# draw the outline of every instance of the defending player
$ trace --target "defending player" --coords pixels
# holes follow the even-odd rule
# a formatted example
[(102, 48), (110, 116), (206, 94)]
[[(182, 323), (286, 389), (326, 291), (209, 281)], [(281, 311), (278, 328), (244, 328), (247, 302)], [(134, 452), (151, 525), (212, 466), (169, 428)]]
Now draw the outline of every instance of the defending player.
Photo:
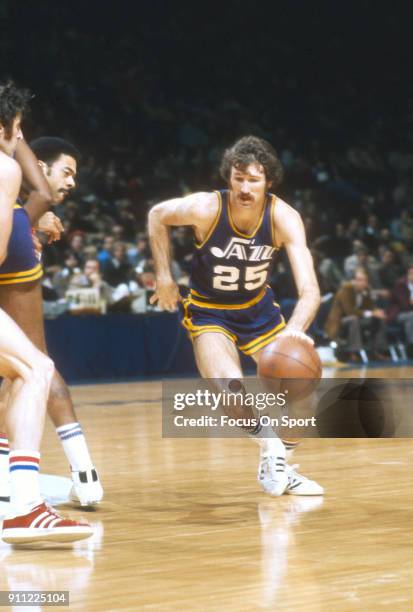
[[(0, 375), (5, 377), (2, 394), (0, 425), (4, 425), (10, 441), (9, 469), (10, 473), (10, 510), (3, 522), (2, 537), (8, 543), (22, 543), (48, 539), (56, 541), (72, 541), (89, 537), (92, 533), (90, 526), (63, 518), (55, 510), (44, 503), (40, 495), (39, 476), (40, 444), (43, 431), (47, 400), (54, 369), (52, 361), (34, 347), (19, 328), (4, 312), (0, 309)], [(22, 114), (29, 98), (27, 92), (16, 89), (11, 82), (0, 86), (0, 265), (7, 258), (7, 249), (13, 221), (13, 209), (21, 184), (21, 168), (12, 158), (18, 139), (22, 138), (20, 126)]]
[[(258, 361), (261, 350), (274, 340), (279, 332), (312, 341), (304, 332), (313, 320), (320, 302), (320, 294), (301, 218), (293, 208), (268, 190), (276, 188), (282, 177), (282, 168), (275, 151), (268, 142), (249, 135), (224, 152), (220, 173), (229, 185), (229, 190), (194, 194), (160, 203), (152, 208), (149, 215), (149, 232), (156, 269), (156, 291), (151, 300), (165, 310), (174, 311), (180, 298), (178, 288), (171, 274), (168, 226), (190, 225), (194, 228), (195, 240), (189, 295), (183, 302), (184, 312), (183, 324), (192, 338), (197, 367), (204, 378), (226, 379), (241, 378), (242, 372), (237, 349)], [(302, 476), (285, 463), (287, 451), (293, 449), (297, 442), (283, 442), (260, 425), (249, 435), (259, 441), (261, 454), (258, 479), (265, 491), (273, 495), (289, 494), (308, 495), (323, 495), (323, 489), (317, 483)], [(299, 296), (294, 312), (286, 325), (267, 282), (275, 254), (282, 246), (286, 248)]]
[[(16, 205), (14, 212), (14, 221), (7, 258), (0, 268), (0, 307), (15, 321), (37, 348), (47, 354), (44, 329), (41, 283), (42, 267), (35, 252), (31, 232), (30, 221), (36, 226), (40, 218), (39, 228), (45, 230), (55, 239), (60, 238), (61, 222), (51, 213), (43, 214), (48, 204), (48, 190), (54, 203), (62, 202), (67, 194), (74, 188), (79, 154), (75, 147), (63, 139), (45, 137), (37, 139), (32, 145), (35, 155), (24, 141), (19, 142), (16, 151), (16, 159), (21, 167), (30, 191), (27, 200), (27, 206)], [(55, 370), (48, 403), (48, 412), (55, 426), (70, 465), (73, 483), (71, 499), (83, 506), (95, 505), (103, 499), (103, 490), (91, 458), (83, 431), (77, 420), (69, 391), (59, 372)], [(4, 488), (4, 479), (0, 472), (0, 479), (3, 483), (1, 493), (3, 500), (7, 494)], [(3, 452), (7, 452), (6, 440), (1, 440)], [(46, 180), (46, 187), (42, 184)]]

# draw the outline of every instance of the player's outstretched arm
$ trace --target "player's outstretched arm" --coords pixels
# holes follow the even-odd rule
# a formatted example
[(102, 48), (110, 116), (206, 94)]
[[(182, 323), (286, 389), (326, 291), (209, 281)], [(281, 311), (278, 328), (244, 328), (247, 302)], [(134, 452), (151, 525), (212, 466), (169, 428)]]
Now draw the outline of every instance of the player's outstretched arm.
[(12, 159), (1, 153), (0, 160), (0, 183), (1, 187), (0, 192), (0, 265), (4, 261), (7, 255), (7, 249), (13, 222), (13, 209), (19, 193), (22, 175), (19, 165)]
[(314, 268), (312, 257), (307, 245), (304, 226), (301, 218), (298, 212), (280, 199), (274, 211), (274, 221), (280, 243), (285, 246), (292, 269), (294, 278), (298, 293), (298, 301), (290, 319), (285, 329), (285, 333), (292, 333), (297, 332), (304, 337), (303, 333), (309, 326), (317, 313), (320, 303), (320, 292)]
[(156, 280), (156, 290), (150, 301), (153, 304), (157, 302), (162, 310), (174, 311), (180, 298), (178, 287), (173, 278), (171, 270), (171, 250), (169, 232), (169, 226), (193, 226), (197, 239), (202, 240), (207, 233), (213, 222), (218, 210), (218, 200), (215, 193), (196, 193), (189, 196), (169, 200), (156, 205), (150, 210), (148, 218), (148, 232), (155, 266)]
[(51, 191), (47, 182), (39, 165), (36, 157), (25, 140), (19, 140), (16, 148), (15, 157), (21, 168), (23, 173), (23, 189), (29, 194), (24, 207), (29, 216), (30, 222), (33, 227), (37, 225), (38, 220), (49, 210), (53, 203)]

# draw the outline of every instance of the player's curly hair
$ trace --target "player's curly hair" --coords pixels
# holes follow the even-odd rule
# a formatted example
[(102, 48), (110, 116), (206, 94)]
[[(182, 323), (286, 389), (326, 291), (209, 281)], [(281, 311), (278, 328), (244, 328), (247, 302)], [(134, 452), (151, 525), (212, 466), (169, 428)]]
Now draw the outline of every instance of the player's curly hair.
[(73, 144), (66, 140), (58, 137), (43, 136), (33, 140), (29, 143), (32, 150), (38, 159), (50, 166), (62, 155), (66, 155), (75, 159), (78, 164), (81, 160), (81, 156), (80, 152)]
[(23, 115), (27, 112), (29, 100), (34, 96), (26, 89), (21, 89), (17, 88), (13, 81), (10, 80), (4, 83), (0, 83), (0, 123), (5, 129), (5, 134), (8, 139), (11, 135), (12, 126), (14, 120), (19, 113)]
[(272, 183), (271, 187), (275, 188), (281, 183), (283, 176), (283, 168), (279, 159), (277, 153), (270, 143), (260, 138), (251, 135), (243, 137), (234, 143), (233, 146), (225, 150), (223, 156), (220, 168), (221, 175), (226, 182), (229, 182), (232, 167), (243, 170), (251, 163), (259, 163), (264, 169), (267, 181)]

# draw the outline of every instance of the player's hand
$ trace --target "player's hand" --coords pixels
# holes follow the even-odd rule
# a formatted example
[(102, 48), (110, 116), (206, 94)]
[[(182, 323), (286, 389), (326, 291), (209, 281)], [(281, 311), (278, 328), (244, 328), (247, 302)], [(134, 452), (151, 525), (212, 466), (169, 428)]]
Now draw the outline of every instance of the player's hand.
[(56, 241), (60, 239), (61, 234), (64, 230), (63, 226), (59, 218), (53, 213), (49, 211), (42, 216), (39, 220), (37, 229), (44, 233), (48, 236), (48, 243)]
[(178, 285), (173, 281), (165, 282), (165, 283), (157, 281), (155, 293), (151, 296), (150, 300), (150, 304), (154, 305), (154, 304), (158, 303), (158, 307), (162, 310), (173, 312), (177, 309), (177, 304), (181, 301), (181, 297), (179, 291)]
[(314, 345), (314, 340), (301, 330), (290, 328), (287, 327), (275, 337), (278, 337), (276, 338), (283, 337), (289, 337), (298, 338), (303, 340), (307, 342), (312, 346)]
[(40, 262), (42, 256), (42, 252), (43, 248), (41, 243), (38, 237), (34, 231), (32, 233), (32, 239), (35, 251), (35, 255)]

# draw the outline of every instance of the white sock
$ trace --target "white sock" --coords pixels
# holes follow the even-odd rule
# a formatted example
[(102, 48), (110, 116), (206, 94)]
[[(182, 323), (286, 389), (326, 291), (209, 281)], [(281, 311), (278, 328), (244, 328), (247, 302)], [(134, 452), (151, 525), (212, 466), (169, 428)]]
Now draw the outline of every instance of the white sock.
[(29, 513), (31, 509), (43, 502), (40, 493), (39, 471), (40, 453), (31, 450), (23, 449), (18, 450), (10, 451), (9, 458), (10, 484), (10, 498), (11, 512), (15, 515), (23, 515)]
[(293, 441), (282, 439), (284, 440), (282, 440), (286, 449), (286, 455), (287, 461), (291, 459), (295, 450), (300, 443), (300, 441)]
[(282, 440), (278, 438), (272, 427), (269, 425), (262, 425), (260, 422), (254, 431), (249, 432), (249, 437), (257, 442), (260, 446), (260, 452), (261, 456), (269, 456), (267, 455), (276, 456), (285, 459), (286, 455), (286, 450)]
[(9, 468), (9, 447), (8, 440), (6, 434), (0, 433), (0, 501), (7, 501), (10, 495)]
[(81, 426), (76, 422), (70, 424), (64, 425), (57, 428), (56, 431), (62, 443), (64, 451), (69, 462), (72, 471), (85, 471), (94, 467), (90, 456), (85, 438)]

